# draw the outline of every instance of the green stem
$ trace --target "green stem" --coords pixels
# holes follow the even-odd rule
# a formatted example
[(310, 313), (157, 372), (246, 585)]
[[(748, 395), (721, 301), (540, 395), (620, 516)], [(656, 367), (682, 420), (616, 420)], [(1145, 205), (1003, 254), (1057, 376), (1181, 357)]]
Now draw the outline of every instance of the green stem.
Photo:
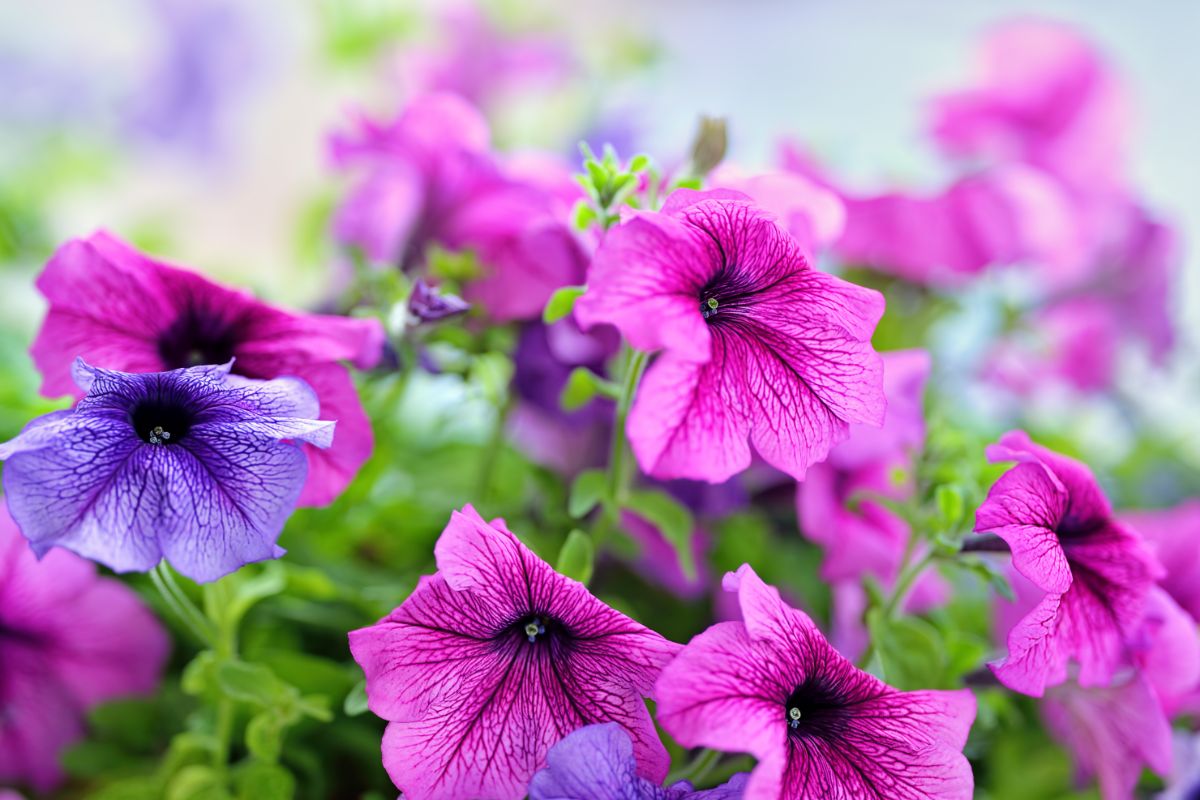
[[(217, 581), (204, 586), (205, 609), (217, 633), (213, 647), (218, 663), (233, 660), (237, 657), (237, 637), (236, 622), (231, 620), (228, 613), (229, 601), (227, 581)], [(227, 770), (232, 744), (235, 707), (232, 699), (223, 693), (217, 703), (214, 730), (216, 745), (213, 756), (213, 767), (222, 774)]]
[(195, 638), (202, 644), (211, 646), (215, 636), (213, 627), (177, 584), (165, 560), (158, 563), (148, 574), (169, 608)]
[(670, 785), (682, 780), (686, 780), (695, 785), (704, 780), (716, 765), (722, 756), (720, 752), (707, 748), (700, 751), (690, 762), (675, 773), (668, 777), (666, 784)]
[(501, 451), (504, 446), (504, 437), (507, 421), (513, 405), (513, 393), (510, 391), (503, 404), (497, 407), (495, 418), (488, 442), (485, 448), (481, 465), (476, 495), (482, 503), (487, 500)]
[[(910, 539), (903, 561), (904, 566), (882, 608), (882, 619), (885, 624), (891, 621), (917, 579), (935, 560), (935, 554), (931, 551), (915, 562), (910, 561), (916, 546), (914, 537)], [(859, 667), (864, 669), (868, 668), (877, 651), (873, 636), (859, 660)]]
[(625, 462), (627, 446), (626, 423), (635, 393), (648, 360), (648, 353), (631, 350), (628, 359), (620, 396), (618, 402), (613, 428), (609, 462), (608, 487), (609, 511), (614, 517), (624, 497), (627, 481)]

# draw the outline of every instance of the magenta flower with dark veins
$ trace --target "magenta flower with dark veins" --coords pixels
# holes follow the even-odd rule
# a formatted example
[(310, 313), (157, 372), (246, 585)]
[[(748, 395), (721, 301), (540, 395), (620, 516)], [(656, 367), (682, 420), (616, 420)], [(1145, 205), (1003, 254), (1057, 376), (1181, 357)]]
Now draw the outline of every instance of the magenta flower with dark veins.
[(723, 481), (751, 464), (751, 445), (766, 462), (801, 480), (808, 466), (825, 458), (832, 446), (847, 437), (851, 423), (882, 424), (885, 407), (881, 361), (869, 341), (885, 305), (880, 294), (811, 269), (795, 239), (741, 193), (725, 190), (702, 192), (680, 190), (671, 195), (662, 211), (638, 213), (608, 233), (590, 268), (587, 293), (576, 303), (576, 317), (585, 328), (604, 322), (614, 324), (634, 347), (646, 351), (663, 350), (645, 376), (630, 415), (627, 432), (642, 470), (655, 477)]
[(315, 419), (319, 402), (310, 387), (294, 377), (257, 382), (229, 374), (229, 365), (196, 367), (168, 372), (132, 374), (94, 368), (77, 359), (74, 377), (86, 395), (72, 410), (53, 412), (33, 420), (15, 439), (0, 445), (6, 501), (13, 517), (39, 558), (54, 546), (62, 547), (121, 572), (150, 570), (165, 558), (180, 572), (198, 581), (213, 581), (248, 563), (282, 556), (276, 541), (304, 486), (307, 465), (301, 442), (324, 448), (332, 442), (334, 423)]
[(662, 667), (680, 647), (600, 602), (581, 584), (557, 573), (522, 544), (498, 519), (488, 524), (469, 506), (454, 514), (434, 549), (439, 572), (422, 578), (410, 598), (377, 624), (350, 633), (350, 649), (365, 673), (370, 710), (390, 722), (383, 740), (383, 763), (396, 785), (412, 800), (518, 800), (556, 742), (578, 727), (599, 722), (617, 722), (632, 738), (640, 777), (660, 783), (670, 762), (644, 704)]
[(971, 767), (961, 752), (975, 715), (975, 699), (968, 690), (900, 692), (853, 666), (827, 642), (807, 615), (785, 604), (776, 589), (764, 583), (747, 564), (725, 577), (725, 589), (737, 593), (744, 622), (720, 622), (694, 638), (662, 672), (657, 685), (658, 721), (681, 745), (750, 753), (759, 760), (744, 790), (747, 800), (911, 800), (930, 798), (970, 798), (973, 790)]
[(1023, 431), (1011, 431), (987, 449), (990, 461), (1017, 461), (1016, 465), (997, 480), (977, 513), (975, 531), (995, 534), (1008, 543), (1014, 568), (1044, 593), (1040, 601), (1008, 634), (1009, 655), (991, 668), (1007, 688), (1040, 697), (1046, 688), (1067, 681), (1070, 662), (1078, 664), (1076, 679), (1082, 687), (1109, 686), (1117, 670), (1130, 660), (1130, 646), (1144, 622), (1148, 595), (1165, 572), (1140, 535), (1112, 517), (1111, 507), (1087, 466), (1033, 443)]
[(615, 722), (585, 726), (571, 733), (550, 750), (547, 767), (535, 775), (529, 786), (529, 800), (741, 800), (747, 776), (743, 773), (734, 776), (726, 783), (711, 789), (696, 790), (689, 781), (680, 781), (665, 787), (639, 776), (631, 742), (627, 733)]
[[(68, 552), (55, 551), (38, 560), (17, 530), (5, 509), (0, 505), (0, 782), (19, 782), (47, 792), (65, 777), (61, 761), (62, 751), (85, 735), (86, 713), (97, 704), (119, 697), (155, 692), (170, 650), (170, 637), (133, 591), (116, 580), (100, 577), (92, 564)], [(19, 796), (0, 790), (0, 800)]]
[(83, 395), (72, 379), (71, 366), (77, 356), (102, 368), (132, 372), (156, 372), (233, 361), (233, 374), (263, 380), (286, 375), (302, 378), (320, 399), (319, 419), (338, 421), (337, 443), (327, 450), (305, 446), (309, 474), (299, 501), (302, 505), (325, 505), (337, 497), (372, 453), (373, 434), (344, 361), (364, 369), (375, 365), (381, 357), (384, 333), (378, 320), (294, 313), (265, 304), (249, 294), (211, 282), (201, 275), (148, 258), (104, 231), (86, 238), (71, 240), (58, 249), (36, 281), (50, 308), (30, 352), (43, 377), (42, 392), (45, 396)]

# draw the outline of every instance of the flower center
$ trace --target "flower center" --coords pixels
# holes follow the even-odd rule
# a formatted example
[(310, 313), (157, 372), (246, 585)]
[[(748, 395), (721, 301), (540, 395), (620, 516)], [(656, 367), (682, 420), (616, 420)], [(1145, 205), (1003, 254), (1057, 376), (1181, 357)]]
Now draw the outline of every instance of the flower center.
[(790, 735), (804, 738), (815, 736), (824, 738), (835, 735), (847, 724), (843, 712), (845, 700), (840, 690), (828, 684), (818, 675), (799, 685), (782, 703), (781, 715)]
[(700, 309), (703, 317), (706, 320), (716, 315), (719, 307), (719, 300), (715, 297), (709, 297), (701, 303)]
[(177, 443), (186, 436), (192, 425), (192, 413), (180, 403), (159, 399), (146, 399), (136, 405), (131, 414), (131, 422), (139, 437), (149, 444), (164, 445)]
[(544, 636), (546, 632), (546, 627), (540, 618), (534, 617), (525, 623), (523, 627), (523, 631), (529, 642), (532, 643), (536, 642), (540, 636)]
[(788, 713), (789, 727), (794, 730), (799, 727), (802, 716), (802, 712), (800, 708), (796, 707), (790, 707)]
[(237, 338), (235, 328), (217, 314), (191, 306), (183, 313), (159, 336), (158, 345), (159, 354), (165, 366), (169, 369), (227, 363), (234, 355)]

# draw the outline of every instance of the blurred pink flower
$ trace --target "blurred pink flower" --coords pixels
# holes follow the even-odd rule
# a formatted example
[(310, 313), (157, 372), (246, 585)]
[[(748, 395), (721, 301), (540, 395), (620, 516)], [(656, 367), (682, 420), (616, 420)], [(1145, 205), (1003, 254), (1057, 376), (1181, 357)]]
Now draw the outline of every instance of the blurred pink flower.
[(696, 569), (696, 575), (689, 579), (683, 569), (676, 547), (663, 536), (659, 529), (638, 515), (623, 511), (621, 518), (621, 528), (640, 546), (640, 553), (633, 562), (634, 569), (648, 581), (661, 586), (668, 591), (683, 599), (696, 599), (708, 593), (713, 580), (705, 560), (711, 543), (708, 535), (699, 529), (693, 531), (690, 542), (691, 551)]
[(1191, 500), (1169, 509), (1121, 512), (1120, 518), (1144, 536), (1150, 543), (1167, 572), (1160, 584), (1195, 620), (1200, 620), (1200, 500)]
[(38, 561), (4, 508), (0, 506), (0, 781), (26, 783), (41, 791), (48, 791), (64, 778), (60, 760), (63, 749), (84, 736), (86, 711), (102, 702), (127, 695), (152, 693), (156, 690), (171, 646), (166, 632), (133, 591), (116, 580), (100, 577), (90, 562), (57, 548)]
[(846, 220), (846, 212), (843, 202), (833, 191), (807, 176), (793, 172), (776, 172), (747, 176), (732, 166), (724, 164), (715, 169), (707, 181), (710, 186), (740, 192), (750, 197), (757, 205), (775, 215), (778, 221), (798, 242), (806, 259), (813, 262), (818, 254), (842, 235)]
[(488, 125), (478, 111), (460, 98), (446, 93), (416, 97), (392, 123), (381, 123), (360, 116), (353, 131), (333, 136), (330, 149), (336, 166), (354, 175), (351, 190), (335, 215), (334, 234), (341, 243), (359, 249), (371, 261), (410, 270), (423, 266), (432, 244), (453, 251), (469, 250), (477, 256), (484, 274), (468, 281), (463, 292), (465, 299), (482, 307), (495, 320), (536, 318), (551, 294), (561, 286), (582, 283), (586, 266), (586, 253), (567, 222), (570, 204), (569, 174), (559, 162), (524, 157), (507, 166), (490, 150)]

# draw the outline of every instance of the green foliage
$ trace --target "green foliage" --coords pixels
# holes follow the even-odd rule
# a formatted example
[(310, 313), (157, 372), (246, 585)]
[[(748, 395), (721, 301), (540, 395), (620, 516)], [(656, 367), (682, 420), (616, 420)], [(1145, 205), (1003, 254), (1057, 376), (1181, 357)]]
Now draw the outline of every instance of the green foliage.
[(586, 286), (566, 286), (558, 289), (552, 294), (545, 306), (542, 317), (544, 323), (551, 324), (567, 317), (572, 313), (576, 300), (586, 292)]
[(631, 491), (623, 501), (623, 506), (655, 526), (666, 540), (674, 547), (685, 576), (692, 578), (696, 575), (696, 567), (692, 544), (693, 521), (691, 513), (688, 508), (664, 492), (651, 490)]
[(591, 537), (582, 531), (574, 528), (568, 535), (560, 551), (555, 567), (557, 571), (586, 585), (591, 579), (594, 567), (594, 547)]

